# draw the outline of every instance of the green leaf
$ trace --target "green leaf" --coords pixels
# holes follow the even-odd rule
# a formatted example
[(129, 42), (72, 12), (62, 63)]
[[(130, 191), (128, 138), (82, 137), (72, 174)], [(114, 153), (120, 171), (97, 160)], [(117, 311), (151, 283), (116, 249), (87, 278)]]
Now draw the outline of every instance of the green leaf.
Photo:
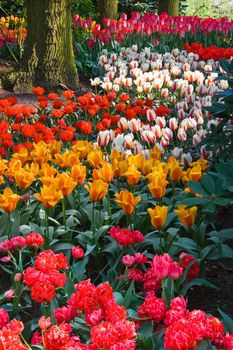
[(181, 250), (187, 251), (193, 253), (198, 251), (198, 247), (196, 243), (191, 239), (190, 238), (182, 237), (183, 238), (179, 238), (177, 242), (173, 243), (174, 246), (178, 246), (179, 247), (183, 249)]
[(188, 289), (194, 286), (202, 286), (213, 289), (217, 290), (217, 287), (213, 284), (202, 278), (196, 278), (191, 281), (185, 284), (181, 290), (181, 295), (185, 296), (187, 293)]
[(189, 181), (188, 183), (188, 187), (192, 189), (195, 192), (204, 196), (208, 196), (209, 194), (209, 193), (201, 184), (201, 183), (194, 181)]
[(128, 289), (124, 298), (124, 304), (123, 304), (126, 309), (128, 308), (131, 302), (133, 290), (134, 288), (134, 281), (132, 280)]
[(204, 174), (201, 180), (201, 183), (205, 189), (208, 193), (213, 194), (215, 193), (215, 183), (213, 179), (210, 175), (206, 174)]
[(233, 321), (228, 315), (218, 308), (218, 312), (220, 313), (222, 320), (223, 323), (225, 328), (225, 331), (231, 333), (229, 334), (233, 333)]
[(219, 231), (212, 231), (207, 234), (210, 236), (217, 236), (223, 239), (233, 239), (233, 230), (232, 228), (230, 229), (226, 229)]
[(85, 278), (86, 266), (89, 260), (88, 256), (87, 258), (86, 256), (83, 260), (72, 265), (71, 268), (74, 278), (78, 281), (80, 281), (84, 279)]

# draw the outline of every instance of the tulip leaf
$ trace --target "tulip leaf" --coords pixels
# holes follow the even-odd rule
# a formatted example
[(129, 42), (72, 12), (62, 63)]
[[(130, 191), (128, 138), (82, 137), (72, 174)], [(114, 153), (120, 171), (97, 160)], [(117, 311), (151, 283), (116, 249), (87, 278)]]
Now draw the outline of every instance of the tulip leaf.
[(218, 311), (221, 316), (223, 324), (224, 324), (225, 330), (225, 331), (231, 333), (229, 334), (233, 333), (233, 320), (225, 313), (220, 309), (218, 307)]
[(213, 289), (217, 290), (218, 288), (213, 284), (202, 278), (196, 278), (192, 280), (184, 285), (181, 290), (181, 295), (185, 296), (190, 288), (194, 286), (202, 286)]
[(134, 281), (132, 280), (128, 289), (125, 295), (124, 300), (124, 304), (123, 304), (126, 309), (128, 308), (131, 302), (132, 298), (133, 291), (134, 287)]
[(192, 189), (195, 192), (204, 196), (208, 196), (209, 194), (209, 193), (201, 184), (201, 183), (194, 181), (189, 181), (188, 183), (188, 187)]

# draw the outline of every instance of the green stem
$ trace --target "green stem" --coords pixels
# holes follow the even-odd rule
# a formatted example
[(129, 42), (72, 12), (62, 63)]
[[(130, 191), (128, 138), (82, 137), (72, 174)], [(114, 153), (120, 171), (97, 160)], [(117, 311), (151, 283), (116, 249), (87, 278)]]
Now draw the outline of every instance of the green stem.
[(108, 219), (107, 223), (110, 224), (111, 220), (111, 203), (110, 194), (109, 191), (107, 196), (108, 202)]
[(92, 241), (94, 244), (96, 240), (95, 229), (95, 202), (92, 202), (92, 230), (93, 234)]
[(12, 214), (8, 213), (9, 227), (9, 236), (8, 234), (9, 238), (12, 238), (12, 224), (11, 215)]
[(63, 223), (65, 227), (65, 236), (66, 234), (67, 229), (66, 220), (66, 210), (65, 197), (63, 197), (62, 200), (62, 205), (63, 219)]
[(45, 218), (46, 232), (45, 243), (45, 247), (46, 249), (49, 245), (49, 208), (45, 208)]

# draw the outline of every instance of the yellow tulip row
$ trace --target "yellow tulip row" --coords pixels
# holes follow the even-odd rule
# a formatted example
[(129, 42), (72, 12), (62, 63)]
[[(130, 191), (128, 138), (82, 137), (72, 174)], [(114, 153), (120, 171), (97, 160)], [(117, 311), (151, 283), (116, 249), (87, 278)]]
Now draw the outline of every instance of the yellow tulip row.
[[(115, 150), (109, 155), (103, 152), (88, 141), (78, 141), (69, 149), (62, 151), (62, 144), (59, 140), (48, 144), (41, 140), (38, 144), (34, 143), (31, 151), (23, 147), (18, 153), (14, 153), (9, 160), (0, 158), (0, 183), (5, 190), (0, 196), (0, 208), (9, 213), (15, 209), (20, 198), (19, 194), (13, 193), (12, 188), (7, 186), (7, 182), (15, 184), (21, 193), (28, 191), (47, 208), (55, 206), (59, 200), (67, 196), (78, 186), (86, 182), (84, 186), (89, 193), (90, 201), (95, 202), (101, 201), (106, 195), (112, 181), (124, 180), (127, 187), (134, 188), (139, 182), (148, 181), (148, 188), (152, 196), (158, 200), (164, 197), (169, 182), (173, 185), (179, 182), (181, 186), (186, 187), (185, 191), (190, 192), (186, 185), (189, 180), (199, 181), (209, 162), (203, 159), (190, 163), (187, 169), (176, 159), (171, 156), (166, 162), (161, 160), (161, 153), (155, 146), (149, 153), (148, 160), (141, 154), (128, 156)], [(115, 194), (115, 201), (129, 216), (133, 213), (137, 204), (142, 198), (119, 186), (119, 193)], [(156, 206), (156, 211), (152, 209), (147, 210), (151, 216), (153, 225), (158, 228), (162, 227), (167, 213), (166, 208)], [(33, 185), (37, 183), (41, 184), (40, 192), (33, 193)], [(181, 207), (181, 211), (186, 209)]]

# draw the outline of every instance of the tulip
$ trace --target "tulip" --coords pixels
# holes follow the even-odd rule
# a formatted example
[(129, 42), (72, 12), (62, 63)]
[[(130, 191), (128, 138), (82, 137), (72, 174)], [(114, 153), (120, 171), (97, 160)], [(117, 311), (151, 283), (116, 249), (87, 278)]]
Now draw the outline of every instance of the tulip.
[(178, 216), (180, 221), (187, 227), (191, 227), (194, 223), (196, 218), (197, 212), (197, 207), (195, 206), (189, 208), (188, 209), (186, 205), (179, 205), (177, 210), (175, 210), (175, 211)]
[(77, 165), (73, 165), (71, 169), (71, 177), (76, 181), (77, 185), (79, 185), (83, 183), (86, 177), (86, 167), (78, 164)]
[(131, 165), (130, 167), (129, 165), (128, 171), (123, 174), (123, 175), (127, 177), (127, 180), (128, 184), (133, 186), (137, 184), (139, 181), (141, 177), (141, 174), (137, 169), (135, 165)]
[(156, 172), (149, 174), (147, 177), (150, 175), (150, 182), (148, 186), (149, 189), (151, 193), (155, 198), (159, 199), (163, 197), (165, 195), (166, 187), (169, 182), (167, 181), (166, 180), (166, 174), (164, 174), (159, 172)]
[(87, 161), (92, 165), (92, 167), (96, 168), (103, 163), (103, 155), (101, 151), (95, 150), (91, 152), (90, 152), (87, 157)]
[(154, 133), (152, 132), (154, 131), (149, 131), (145, 130), (141, 132), (141, 137), (142, 141), (150, 144), (154, 143), (156, 141), (156, 137)]
[(100, 179), (102, 179), (104, 182), (109, 183), (112, 181), (113, 177), (113, 171), (112, 167), (109, 163), (105, 163), (102, 168), (98, 169), (94, 169), (93, 173), (93, 177), (95, 180)]
[(100, 131), (97, 137), (97, 142), (99, 146), (101, 146), (106, 147), (108, 144), (110, 140), (110, 138), (109, 131), (107, 130), (103, 131)]
[(57, 188), (59, 188), (62, 193), (63, 197), (65, 197), (69, 195), (73, 190), (76, 186), (76, 183), (71, 176), (68, 175), (70, 174), (63, 172), (65, 173), (59, 174), (56, 178)]
[(20, 170), (20, 171), (15, 174), (15, 180), (17, 185), (20, 189), (24, 189), (30, 186), (35, 179), (34, 174), (30, 172), (23, 169)]
[(115, 201), (124, 211), (127, 215), (131, 215), (134, 211), (138, 202), (142, 199), (141, 198), (140, 196), (135, 196), (130, 192), (126, 190), (122, 190), (117, 194), (115, 194), (116, 199)]
[(13, 192), (10, 187), (6, 187), (4, 190), (3, 194), (0, 194), (0, 208), (2, 209), (9, 214), (13, 211), (14, 211), (17, 205), (17, 204), (21, 197), (18, 195), (13, 193)]
[(108, 191), (108, 184), (102, 180), (100, 179), (96, 180), (95, 180), (87, 185), (83, 186), (88, 190), (90, 198), (92, 202), (97, 202), (102, 200), (106, 195)]
[(168, 161), (169, 171), (169, 175), (171, 180), (175, 182), (179, 181), (182, 176), (183, 172), (183, 168), (181, 167), (179, 162), (176, 158), (170, 157), (169, 157)]
[(37, 199), (41, 202), (42, 202), (45, 207), (48, 208), (54, 207), (57, 204), (59, 200), (63, 198), (62, 191), (54, 184), (52, 184), (48, 186), (44, 185), (41, 190), (41, 193), (35, 193), (34, 196)]
[(151, 222), (154, 227), (158, 229), (161, 229), (162, 225), (163, 227), (165, 223), (167, 218), (168, 208), (169, 207), (163, 206), (156, 206), (154, 209), (150, 208), (148, 210), (149, 213), (151, 218)]

